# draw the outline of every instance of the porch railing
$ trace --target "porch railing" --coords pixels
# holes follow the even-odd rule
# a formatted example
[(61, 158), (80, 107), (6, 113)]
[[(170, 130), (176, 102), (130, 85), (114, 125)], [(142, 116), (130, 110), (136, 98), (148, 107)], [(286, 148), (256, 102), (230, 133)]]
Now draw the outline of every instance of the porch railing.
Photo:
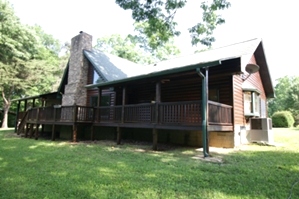
[(201, 123), (201, 101), (190, 101), (188, 102), (183, 102), (163, 103), (159, 104), (159, 123), (166, 124), (197, 124)]
[[(49, 107), (33, 108), (28, 111), (27, 121), (36, 122), (79, 122), (112, 123), (145, 123), (150, 124), (173, 125), (201, 125), (202, 120), (201, 113), (201, 101), (188, 101), (186, 102), (181, 102), (159, 103), (158, 104), (152, 103), (118, 106), (91, 107), (77, 106), (65, 106)], [(209, 110), (209, 116), (208, 120), (209, 124), (232, 125), (232, 106), (227, 105), (215, 102), (209, 101), (208, 112)]]
[(76, 106), (58, 106), (56, 107), (39, 107), (31, 108), (28, 112), (27, 121), (32, 122), (93, 122), (94, 120), (94, 108), (92, 107)]

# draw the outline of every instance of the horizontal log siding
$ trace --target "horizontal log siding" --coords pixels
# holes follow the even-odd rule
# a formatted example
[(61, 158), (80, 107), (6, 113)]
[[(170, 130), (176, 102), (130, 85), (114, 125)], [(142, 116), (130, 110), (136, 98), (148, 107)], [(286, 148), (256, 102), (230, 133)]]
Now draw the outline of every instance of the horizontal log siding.
[[(91, 106), (91, 97), (96, 96), (98, 96), (98, 88), (94, 89), (91, 89), (87, 91), (87, 105), (85, 106)], [(108, 89), (104, 90), (102, 90), (102, 95), (106, 95), (110, 94), (111, 98), (110, 99), (110, 105), (115, 105), (115, 92), (111, 91)]]
[(155, 101), (155, 94), (156, 96), (155, 89), (155, 82), (150, 82), (152, 83), (138, 83), (134, 85), (127, 87), (126, 94), (127, 92), (127, 104), (133, 104), (146, 103), (150, 103), (151, 101)]
[(165, 79), (164, 84), (162, 81), (161, 88), (161, 101), (164, 102), (171, 102), (186, 101), (190, 101), (201, 100), (201, 79), (197, 74), (193, 74), (191, 75), (190, 75), (179, 77), (169, 79), (169, 81)]
[(243, 94), (242, 85), (243, 81), (241, 77), (238, 75), (234, 75), (233, 78), (234, 85), (233, 86), (233, 94), (234, 92), (233, 99), (233, 107), (234, 107), (233, 111), (234, 117), (234, 121), (235, 125), (243, 125), (245, 124), (244, 109)]
[[(145, 79), (137, 82), (133, 82), (126, 85), (126, 90), (127, 98), (126, 104), (150, 103), (150, 102), (155, 101), (155, 97), (156, 93), (155, 88), (155, 84), (157, 81), (161, 81), (161, 101), (164, 102), (192, 101), (197, 100), (201, 100), (202, 79), (195, 71), (188, 71), (184, 73), (174, 74), (169, 75), (159, 78), (161, 79), (151, 78)], [(224, 104), (233, 105), (232, 92), (232, 74), (239, 73), (240, 71), (240, 59), (235, 59), (227, 61), (223, 61), (221, 65), (209, 68), (209, 88), (215, 88), (219, 89), (219, 102)], [(122, 86), (115, 87), (116, 97), (116, 105), (122, 105)]]
[[(244, 105), (243, 92), (242, 87), (243, 81), (240, 76), (234, 74), (233, 78), (234, 86), (233, 84), (234, 94), (234, 111), (235, 125), (245, 125), (246, 123), (244, 115)], [(261, 82), (261, 77), (259, 72), (257, 72), (253, 74), (248, 77), (249, 73), (245, 72), (244, 73), (244, 78), (249, 77), (245, 80), (245, 82), (250, 84), (254, 87), (257, 88), (260, 93), (260, 95), (261, 99), (266, 101), (266, 97), (262, 81)], [(253, 64), (257, 64), (254, 55), (250, 59), (249, 63)]]
[[(246, 78), (247, 77), (249, 78), (246, 79), (245, 81), (250, 84), (254, 87), (259, 91), (261, 100), (265, 102), (265, 104), (267, 100), (265, 92), (260, 73), (260, 71), (257, 72), (251, 75), (248, 77), (248, 74), (249, 75), (246, 71), (244, 74)], [(253, 55), (250, 60), (249, 63), (253, 64), (257, 64), (256, 60), (254, 55)], [(266, 115), (268, 115), (267, 112), (267, 105), (266, 108)], [(260, 111), (261, 109), (261, 102), (260, 104)], [(245, 121), (248, 123), (249, 121), (250, 120)]]
[[(256, 88), (257, 88), (260, 93), (260, 95), (261, 99), (266, 100), (266, 97), (263, 84), (261, 79), (260, 74), (261, 73), (257, 72), (253, 74), (245, 81), (247, 81)], [(249, 63), (256, 64), (257, 64), (254, 56), (254, 54), (251, 58)]]
[(219, 103), (221, 103), (229, 105), (233, 105), (232, 92), (232, 79), (230, 74), (223, 76), (211, 76), (209, 79), (209, 88), (212, 89), (214, 88), (219, 90)]

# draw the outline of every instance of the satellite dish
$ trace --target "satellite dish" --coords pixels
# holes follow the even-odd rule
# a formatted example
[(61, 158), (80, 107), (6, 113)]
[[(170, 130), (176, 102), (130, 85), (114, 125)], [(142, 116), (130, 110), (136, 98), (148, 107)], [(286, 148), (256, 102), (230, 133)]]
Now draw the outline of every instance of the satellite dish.
[(258, 72), (260, 67), (258, 65), (254, 64), (247, 64), (245, 68), (246, 72), (248, 72), (250, 75), (257, 72), (257, 70)]

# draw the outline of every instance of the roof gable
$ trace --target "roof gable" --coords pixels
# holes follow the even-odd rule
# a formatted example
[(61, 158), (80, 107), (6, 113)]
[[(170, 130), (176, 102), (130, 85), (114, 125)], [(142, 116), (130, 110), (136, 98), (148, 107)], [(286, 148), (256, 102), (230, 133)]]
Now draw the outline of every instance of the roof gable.
[(84, 54), (87, 59), (91, 62), (94, 68), (101, 77), (107, 81), (113, 81), (137, 75), (139, 75), (138, 69), (142, 70), (142, 66), (135, 63), (119, 57), (96, 50), (89, 51), (87, 50), (83, 50)]
[(257, 47), (256, 52), (255, 50), (254, 54), (257, 64), (258, 65), (260, 66), (260, 70), (259, 70), (261, 78), (264, 88), (266, 95), (269, 98), (273, 98), (274, 96), (274, 89), (268, 65), (267, 64), (266, 57), (265, 55), (262, 40)]

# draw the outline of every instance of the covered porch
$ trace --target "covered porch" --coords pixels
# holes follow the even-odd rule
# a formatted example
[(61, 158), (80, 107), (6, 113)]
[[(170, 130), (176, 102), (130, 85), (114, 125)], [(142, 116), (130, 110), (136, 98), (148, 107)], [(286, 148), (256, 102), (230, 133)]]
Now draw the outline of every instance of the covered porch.
[[(25, 112), (20, 112), (19, 115), (23, 117), (19, 126), (18, 133), (24, 133), (26, 138), (34, 136), (37, 140), (39, 136), (38, 129), (39, 125), (52, 125), (52, 140), (55, 140), (55, 126), (60, 125), (69, 125), (73, 126), (73, 141), (77, 142), (77, 129), (78, 125), (91, 125), (90, 139), (94, 140), (94, 127), (100, 126), (109, 127), (117, 127), (117, 131), (118, 135), (117, 142), (121, 143), (121, 128), (141, 128), (179, 130), (201, 130), (202, 126), (202, 101), (187, 101), (185, 102), (155, 103), (151, 103), (98, 107), (76, 106), (63, 106), (35, 107), (31, 108)], [(208, 131), (233, 131), (232, 114), (232, 106), (227, 105), (211, 101), (208, 101), (208, 109), (209, 113), (208, 122)]]

